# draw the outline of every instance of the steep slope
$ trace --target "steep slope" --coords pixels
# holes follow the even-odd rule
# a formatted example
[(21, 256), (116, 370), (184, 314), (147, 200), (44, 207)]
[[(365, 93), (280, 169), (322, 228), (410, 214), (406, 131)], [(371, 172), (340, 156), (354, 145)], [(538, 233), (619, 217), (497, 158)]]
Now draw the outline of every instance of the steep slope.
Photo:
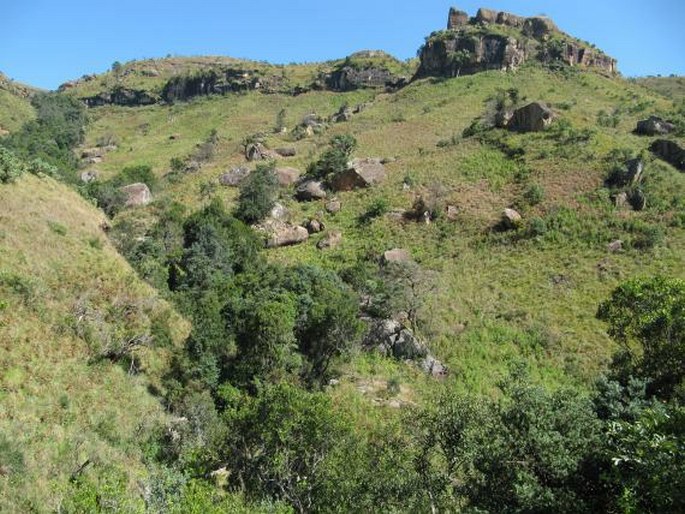
[(26, 122), (34, 118), (35, 113), (30, 103), (30, 97), (35, 91), (33, 89), (10, 80), (0, 72), (0, 136), (4, 135), (8, 132), (12, 132), (18, 129)]
[[(75, 493), (77, 481), (99, 484), (104, 498), (130, 489), (140, 495), (140, 482), (148, 475), (142, 461), (142, 449), (150, 432), (166, 419), (162, 407), (148, 390), (157, 384), (167, 348), (179, 342), (188, 330), (186, 324), (150, 287), (140, 281), (122, 257), (118, 255), (103, 232), (104, 216), (70, 189), (48, 178), (25, 175), (15, 183), (0, 185), (0, 365), (0, 462), (0, 509), (4, 512), (40, 512), (59, 511), (62, 504)], [(152, 336), (149, 344), (134, 346), (134, 339)], [(116, 359), (113, 354), (130, 342), (130, 350)]]

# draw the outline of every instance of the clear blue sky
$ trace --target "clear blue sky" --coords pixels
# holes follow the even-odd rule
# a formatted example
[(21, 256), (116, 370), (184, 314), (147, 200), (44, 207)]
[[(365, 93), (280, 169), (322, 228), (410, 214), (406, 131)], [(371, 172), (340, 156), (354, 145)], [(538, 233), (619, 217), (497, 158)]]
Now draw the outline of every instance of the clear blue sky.
[(473, 15), (480, 6), (526, 15), (547, 14), (566, 32), (593, 43), (619, 60), (619, 68), (624, 75), (671, 74), (685, 75), (685, 0), (581, 0), (513, 1), (363, 0), (332, 1), (320, 0), (261, 1), (233, 0), (194, 0), (154, 2), (142, 0), (89, 1), (51, 0), (0, 0), (0, 71), (17, 80), (52, 90), (61, 83), (88, 73), (105, 71), (113, 62), (171, 55), (225, 55), (279, 63), (317, 61), (342, 57), (360, 49), (383, 49), (402, 59), (414, 56), (424, 37), (434, 30), (444, 28), (449, 6), (453, 4)]

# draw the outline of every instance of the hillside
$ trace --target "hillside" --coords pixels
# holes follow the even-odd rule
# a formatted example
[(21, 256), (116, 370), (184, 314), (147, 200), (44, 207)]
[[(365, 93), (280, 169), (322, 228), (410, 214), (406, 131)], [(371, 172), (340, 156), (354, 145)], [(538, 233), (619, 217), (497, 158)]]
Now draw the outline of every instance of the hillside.
[[(69, 480), (82, 475), (91, 484), (109, 484), (114, 495), (126, 492), (131, 499), (140, 494), (137, 482), (150, 474), (141, 461), (146, 438), (168, 419), (158, 401), (148, 391), (157, 385), (170, 347), (179, 344), (187, 331), (187, 323), (148, 286), (141, 281), (112, 246), (102, 228), (105, 216), (69, 189), (51, 179), (25, 175), (14, 184), (0, 186), (0, 348), (0, 370), (0, 458), (3, 464), (0, 486), (0, 509), (4, 512), (53, 512), (66, 507), (65, 500), (75, 493)], [(132, 337), (151, 334), (157, 339), (151, 348), (140, 347), (116, 363), (104, 356)]]
[[(13, 132), (36, 115), (18, 136), (0, 138), (0, 362), (0, 510), (139, 512), (544, 512), (667, 512), (683, 506), (683, 435), (685, 272), (685, 115), (679, 78), (624, 80), (617, 61), (592, 45), (559, 30), (553, 20), (480, 9), (474, 17), (452, 8), (446, 29), (429, 34), (416, 59), (401, 61), (384, 52), (365, 50), (330, 62), (280, 65), (223, 57), (171, 57), (114, 64), (109, 72), (70, 81), (38, 101), (16, 116)], [(0, 123), (17, 110), (0, 102)]]
[(30, 97), (36, 90), (10, 80), (0, 72), (0, 136), (18, 129), (25, 123), (36, 116), (30, 103)]

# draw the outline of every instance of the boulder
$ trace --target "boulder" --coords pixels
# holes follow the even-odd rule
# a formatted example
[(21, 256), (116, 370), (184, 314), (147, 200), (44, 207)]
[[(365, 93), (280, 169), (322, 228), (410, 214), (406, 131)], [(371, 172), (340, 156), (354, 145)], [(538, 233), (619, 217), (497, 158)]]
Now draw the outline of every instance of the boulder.
[(353, 110), (346, 105), (343, 105), (338, 112), (331, 117), (331, 121), (335, 123), (347, 122), (351, 119), (353, 115)]
[(135, 183), (121, 187), (121, 191), (126, 195), (125, 206), (127, 207), (142, 206), (149, 204), (152, 199), (151, 193), (147, 185), (143, 183)]
[(324, 199), (326, 198), (326, 193), (324, 190), (321, 182), (312, 180), (307, 180), (299, 185), (296, 190), (296, 198), (301, 201), (310, 201)]
[(652, 136), (659, 135), (666, 135), (675, 130), (675, 125), (656, 116), (651, 116), (647, 119), (638, 121), (635, 131), (636, 134)]
[(330, 232), (316, 244), (317, 248), (321, 250), (331, 248), (335, 248), (341, 243), (342, 239), (342, 232), (335, 230)]
[(87, 170), (89, 171), (85, 171), (80, 174), (80, 180), (85, 183), (89, 183), (94, 181), (98, 179), (99, 172), (95, 170)]
[(349, 191), (358, 188), (368, 187), (382, 182), (386, 177), (386, 172), (384, 166), (379, 158), (366, 158), (362, 159), (354, 159), (348, 163), (348, 169), (334, 175), (331, 181), (331, 188), (335, 191)]
[(105, 156), (106, 150), (100, 147), (93, 148), (86, 148), (81, 151), (81, 159), (87, 159), (95, 157), (99, 157), (101, 158)]
[(675, 141), (664, 139), (656, 139), (650, 147), (650, 150), (657, 156), (670, 164), (680, 171), (685, 171), (685, 149), (681, 148)]
[(297, 152), (295, 147), (284, 147), (282, 148), (277, 148), (273, 151), (282, 157), (291, 157), (295, 156)]
[(322, 232), (325, 228), (324, 224), (320, 221), (316, 219), (310, 219), (305, 223), (305, 227), (310, 234)]
[(289, 167), (278, 167), (280, 168), (275, 168), (274, 172), (277, 178), (279, 185), (286, 187), (291, 185), (297, 182), (301, 175), (301, 171), (295, 168)]
[(625, 192), (621, 192), (617, 194), (613, 197), (615, 207), (619, 208), (620, 209), (625, 208), (628, 204), (628, 194)]
[(515, 229), (519, 227), (522, 221), (522, 217), (519, 212), (513, 209), (509, 208), (505, 208), (502, 214), (501, 224), (503, 228), (508, 230)]
[(496, 112), (494, 119), (494, 123), (497, 128), (507, 128), (514, 114), (515, 113), (511, 110), (506, 109), (501, 111)]
[(235, 187), (239, 185), (250, 173), (250, 169), (241, 165), (240, 167), (235, 167), (226, 172), (222, 173), (219, 177), (219, 183), (224, 186), (230, 186)]
[(265, 160), (280, 158), (279, 154), (272, 150), (267, 149), (262, 143), (257, 142), (248, 144), (245, 149), (245, 156), (248, 161)]
[(445, 365), (444, 365), (432, 355), (429, 354), (421, 361), (420, 366), (424, 372), (431, 375), (436, 378), (442, 378), (446, 376), (448, 371)]
[(382, 264), (397, 263), (405, 263), (413, 261), (410, 254), (407, 250), (399, 248), (395, 248), (384, 252), (382, 259)]
[(447, 27), (448, 30), (453, 30), (464, 26), (469, 23), (469, 16), (466, 12), (459, 10), (452, 6), (449, 11)]
[(555, 117), (553, 112), (546, 104), (539, 102), (533, 102), (525, 106), (515, 110), (506, 127), (510, 130), (524, 132), (539, 131), (543, 130), (551, 124)]
[(415, 359), (424, 357), (428, 354), (427, 347), (416, 338), (411, 330), (405, 327), (398, 321), (391, 319), (373, 321), (363, 343), (366, 348), (379, 350), (384, 355), (391, 356), (397, 359)]
[(637, 190), (632, 191), (628, 198), (629, 203), (635, 211), (643, 211), (646, 207), (646, 197), (644, 193), (639, 189), (635, 189)]
[(475, 19), (476, 23), (485, 24), (493, 24), (497, 22), (498, 13), (492, 9), (479, 8), (476, 15)]
[(612, 253), (616, 253), (622, 250), (623, 248), (623, 242), (620, 240), (615, 240), (611, 242), (607, 245), (607, 247), (608, 251)]
[(455, 221), (458, 218), (459, 212), (457, 207), (453, 205), (447, 205), (446, 207), (445, 214), (447, 219), (451, 221)]
[(337, 199), (333, 199), (325, 203), (325, 210), (330, 213), (332, 214), (336, 213), (340, 211), (342, 206), (341, 202)]
[(269, 248), (288, 246), (298, 244), (304, 242), (309, 238), (309, 234), (304, 227), (291, 225), (280, 221), (271, 221), (263, 224), (260, 228), (267, 233), (267, 239), (266, 246)]
[(638, 158), (627, 161), (622, 169), (615, 169), (607, 180), (607, 182), (610, 186), (621, 187), (636, 186), (642, 181), (644, 168), (644, 164), (641, 159)]

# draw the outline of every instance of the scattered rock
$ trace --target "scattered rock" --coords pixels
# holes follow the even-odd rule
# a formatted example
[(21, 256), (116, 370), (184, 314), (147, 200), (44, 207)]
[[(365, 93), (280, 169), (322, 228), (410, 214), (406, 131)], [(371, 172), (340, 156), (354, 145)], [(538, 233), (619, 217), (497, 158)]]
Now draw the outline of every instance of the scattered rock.
[(194, 160), (190, 160), (185, 164), (184, 169), (183, 168), (184, 173), (194, 173), (200, 170), (202, 166), (202, 164), (196, 160), (192, 159)]
[(125, 207), (129, 207), (147, 205), (152, 199), (151, 193), (147, 185), (143, 183), (136, 183), (121, 187), (121, 191), (126, 195)]
[(685, 171), (685, 149), (681, 148), (675, 141), (664, 139), (656, 139), (650, 147), (650, 150), (657, 156), (670, 164), (680, 171)]
[(325, 203), (325, 210), (330, 213), (332, 214), (336, 213), (340, 211), (342, 206), (341, 201), (337, 199), (333, 199)]
[(223, 186), (230, 186), (235, 187), (239, 185), (250, 173), (250, 169), (241, 165), (240, 167), (235, 167), (226, 172), (222, 173), (219, 177), (219, 183)]
[(555, 118), (553, 111), (543, 103), (539, 102), (533, 102), (514, 111), (510, 120), (507, 124), (507, 128), (511, 130), (523, 132), (539, 131), (543, 130), (550, 125)]
[(335, 123), (347, 122), (352, 118), (353, 112), (351, 108), (345, 104), (340, 108), (338, 112), (331, 117), (331, 121)]
[(522, 221), (522, 217), (519, 212), (513, 209), (509, 208), (505, 208), (502, 214), (501, 224), (504, 228), (509, 230), (518, 228)]
[(271, 221), (263, 224), (260, 228), (266, 232), (268, 236), (266, 246), (269, 248), (288, 246), (298, 244), (304, 242), (309, 238), (309, 234), (304, 227), (291, 225), (280, 221)]
[(85, 162), (89, 164), (99, 164), (103, 162), (103, 158), (101, 157), (96, 157), (91, 157), (86, 159)]
[(307, 180), (298, 186), (296, 190), (296, 198), (301, 201), (310, 201), (324, 199), (326, 198), (326, 193), (324, 190), (321, 182), (311, 180)]
[(628, 194), (625, 192), (620, 192), (614, 196), (614, 206), (620, 209), (626, 207), (628, 204)]
[(354, 159), (348, 163), (348, 169), (335, 175), (331, 180), (331, 188), (335, 191), (349, 191), (356, 188), (362, 188), (377, 184), (383, 181), (386, 177), (386, 172), (384, 166), (379, 158), (365, 158), (363, 159)]
[(321, 250), (331, 248), (336, 248), (342, 241), (342, 232), (335, 230), (330, 232), (316, 244), (317, 248)]
[(280, 155), (274, 151), (268, 149), (261, 143), (257, 142), (248, 144), (245, 149), (245, 156), (248, 161), (266, 160), (273, 159), (280, 157)]
[(637, 158), (636, 159), (632, 159), (626, 162), (627, 180), (627, 185), (636, 185), (641, 182), (644, 168), (644, 164), (641, 159)]
[(413, 359), (425, 357), (428, 352), (424, 344), (416, 338), (411, 330), (405, 327), (398, 321), (390, 319), (372, 321), (370, 329), (364, 341), (364, 347), (376, 349), (385, 355), (393, 357), (397, 359)]
[(431, 375), (436, 378), (442, 378), (446, 376), (448, 371), (445, 365), (444, 365), (432, 355), (428, 354), (421, 362), (420, 365), (423, 371)]
[(273, 151), (282, 157), (291, 157), (295, 156), (297, 152), (295, 147), (284, 147), (282, 148), (277, 148)]
[(615, 240), (611, 242), (607, 245), (607, 247), (608, 251), (612, 253), (616, 253), (622, 250), (623, 248), (623, 242), (620, 240)]
[(314, 219), (309, 219), (311, 220), (307, 221), (305, 227), (310, 234), (322, 232), (323, 231), (325, 227), (323, 223), (318, 220)]
[(382, 264), (397, 263), (405, 263), (413, 261), (410, 254), (407, 250), (399, 248), (395, 248), (384, 252), (382, 259)]
[(657, 116), (651, 116), (647, 119), (638, 121), (635, 131), (636, 134), (651, 136), (660, 135), (666, 135), (675, 130), (675, 125)]
[(301, 171), (295, 168), (289, 167), (282, 167), (278, 168), (275, 168), (274, 172), (277, 178), (279, 185), (286, 187), (291, 185), (297, 182), (301, 175)]
[(94, 181), (98, 179), (99, 172), (95, 170), (88, 170), (90, 171), (85, 171), (80, 174), (80, 180), (85, 183), (89, 183)]
[(177, 133), (176, 134), (172, 134), (169, 136), (169, 140), (179, 140), (181, 137), (181, 135)]
[(646, 197), (644, 193), (639, 189), (635, 189), (630, 193), (628, 200), (630, 204), (635, 211), (643, 211), (646, 207)]

